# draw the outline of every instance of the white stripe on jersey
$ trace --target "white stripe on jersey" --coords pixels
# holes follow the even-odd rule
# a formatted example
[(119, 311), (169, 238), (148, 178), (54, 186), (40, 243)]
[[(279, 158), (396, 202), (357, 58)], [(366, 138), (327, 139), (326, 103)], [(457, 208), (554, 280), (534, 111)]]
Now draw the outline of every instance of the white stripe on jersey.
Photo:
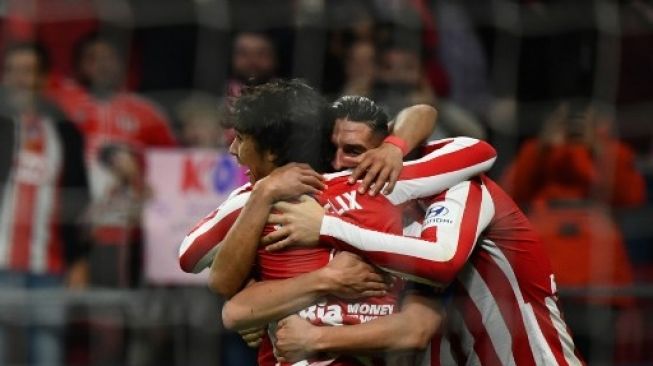
[[(32, 235), (29, 266), (31, 271), (35, 273), (44, 273), (48, 271), (48, 257), (51, 231), (50, 225), (51, 221), (59, 219), (53, 211), (55, 203), (56, 186), (58, 183), (58, 175), (54, 175), (37, 187), (37, 191), (33, 209)], [(61, 146), (51, 121), (45, 119), (41, 121), (43, 126), (45, 146), (44, 152), (48, 166), (48, 171), (58, 174), (61, 170), (62, 159)]]
[(558, 336), (562, 346), (565, 359), (569, 365), (580, 365), (581, 363), (574, 351), (574, 346), (571, 335), (568, 333), (566, 325), (562, 319), (562, 317), (557, 305), (553, 298), (546, 297), (545, 302), (550, 314), (551, 320), (558, 334)]
[(468, 366), (483, 366), (474, 348), (474, 338), (465, 325), (464, 321), (458, 308), (453, 307), (449, 307), (450, 312), (448, 314), (449, 318), (452, 322), (452, 326), (457, 330), (461, 332), (458, 337), (462, 351), (467, 358), (465, 365)]
[[(453, 357), (451, 350), (451, 344), (448, 338), (443, 336), (440, 343), (440, 357), (439, 361), (441, 366), (456, 365), (456, 362)], [(429, 366), (431, 365), (426, 365)]]
[[(395, 205), (402, 204), (411, 200), (431, 196), (440, 193), (449, 187), (453, 187), (457, 183), (469, 179), (490, 169), (496, 159), (496, 157), (474, 165), (447, 173), (439, 174), (439, 175), (408, 180), (398, 180), (393, 191), (393, 192), (386, 196), (389, 201)], [(479, 143), (479, 140), (465, 137), (454, 138), (454, 140), (443, 147), (432, 152), (419, 159), (404, 163), (404, 166), (410, 166), (430, 160), (436, 157), (446, 155)]]
[(459, 280), (466, 289), (470, 299), (478, 310), (481, 316), (482, 323), (494, 348), (496, 354), (502, 365), (516, 366), (512, 350), (512, 337), (505, 321), (502, 316), (497, 303), (488, 286), (473, 265), (466, 265), (458, 276)]
[[(386, 252), (418, 258), (436, 262), (445, 262), (451, 260), (456, 253), (457, 249), (462, 219), (469, 191), (470, 181), (464, 181), (449, 189), (445, 196), (448, 204), (458, 212), (452, 225), (443, 225), (438, 227), (438, 236), (437, 245), (425, 240), (383, 233), (359, 227), (333, 216), (325, 215), (323, 219), (320, 234), (332, 237), (345, 242), (363, 251), (370, 252)], [(494, 214), (494, 205), (489, 194), (484, 186), (481, 186), (482, 193), (481, 211), (476, 230), (476, 237), (486, 228)]]
[(511, 267), (510, 263), (501, 250), (495, 243), (489, 240), (483, 240), (483, 248), (490, 253), (491, 258), (507, 278), (518, 302), (525, 324), (528, 340), (536, 365), (558, 365), (555, 357), (541, 329), (531, 305), (525, 302), (525, 301), (515, 274)]
[[(245, 192), (229, 199), (219, 206), (215, 215), (215, 216), (203, 223), (197, 228), (185, 237), (179, 249), (179, 257), (183, 256), (198, 237), (205, 233), (220, 222), (224, 217), (242, 208), (246, 203), (251, 193), (252, 192)], [(212, 258), (219, 248), (219, 243), (215, 243), (215, 246), (208, 252), (202, 258), (193, 268), (193, 273), (198, 273), (210, 265)]]

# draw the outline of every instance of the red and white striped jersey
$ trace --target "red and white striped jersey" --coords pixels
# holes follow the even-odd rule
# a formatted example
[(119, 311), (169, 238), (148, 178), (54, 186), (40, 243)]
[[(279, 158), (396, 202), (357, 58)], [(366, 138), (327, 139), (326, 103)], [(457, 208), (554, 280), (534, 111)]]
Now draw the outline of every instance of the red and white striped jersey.
[(85, 138), (85, 156), (89, 169), (90, 184), (94, 199), (106, 198), (111, 187), (116, 184), (115, 179), (98, 161), (99, 151), (108, 145), (118, 144), (127, 146), (140, 154), (146, 147), (168, 147), (176, 145), (176, 140), (169, 126), (167, 118), (157, 105), (151, 101), (135, 94), (121, 91), (106, 99), (97, 98), (80, 85), (71, 80), (65, 80), (58, 89), (51, 91), (50, 97), (59, 104), (64, 111), (82, 132)]
[(449, 284), (450, 301), (446, 301), (447, 318), (442, 334), (433, 340), (429, 360), (431, 365), (451, 364), (466, 365), (583, 365), (557, 305), (557, 294), (551, 267), (542, 245), (527, 219), (508, 195), (489, 178), (481, 176), (460, 183), (445, 191), (421, 202), (427, 207), (421, 230), (421, 237), (402, 237), (362, 228), (355, 224), (334, 216), (325, 216), (321, 230), (321, 240), (343, 250), (350, 250), (361, 254), (373, 262), (396, 273), (405, 273), (403, 277), (425, 281), (444, 287)]
[(83, 254), (79, 237), (77, 218), (86, 205), (86, 175), (81, 157), (83, 144), (81, 136), (72, 124), (54, 119), (57, 115), (48, 110), (34, 115), (18, 117), (14, 120), (0, 120), (2, 134), (8, 146), (2, 146), (10, 154), (1, 157), (0, 171), (0, 270), (45, 274), (60, 274), (64, 271), (66, 264)]
[[(420, 160), (406, 164), (392, 195), (375, 197), (357, 194), (357, 186), (346, 183), (351, 172), (338, 173), (325, 176), (327, 188), (317, 199), (330, 213), (382, 232), (401, 233), (402, 223), (402, 204), (415, 198), (442, 191), (464, 177), (489, 169), (495, 157), (495, 151), (485, 143), (465, 137), (437, 142), (437, 149)], [(180, 265), (186, 271), (200, 271), (210, 264), (213, 256), (249, 197), (250, 186), (244, 186), (236, 192), (214, 212), (198, 224), (185, 239), (180, 249)], [(365, 299), (349, 303), (333, 298), (327, 298), (324, 303), (314, 305), (300, 312), (300, 316), (317, 323), (333, 325), (344, 324), (356, 324), (394, 313), (397, 303), (397, 293), (393, 292), (386, 297)], [(330, 259), (330, 249), (325, 247), (292, 249), (276, 253), (269, 253), (263, 249), (258, 251), (257, 266), (262, 280), (289, 278), (324, 267)], [(320, 364), (343, 365), (359, 365), (355, 359), (340, 357), (335, 360)], [(268, 363), (270, 351), (263, 349), (259, 354), (268, 356), (268, 360), (259, 358), (259, 362)], [(266, 226), (264, 234), (274, 229)], [(394, 289), (399, 290), (401, 286), (397, 285)]]
[[(399, 206), (414, 199), (439, 193), (461, 181), (486, 171), (493, 165), (497, 153), (489, 144), (472, 138), (460, 137), (430, 142), (427, 146), (428, 153), (420, 159), (404, 163), (404, 167), (392, 193), (386, 196), (379, 195), (376, 199), (390, 202), (394, 206)], [(250, 186), (246, 184), (233, 192), (222, 205), (199, 222), (184, 239), (180, 246), (179, 253), (180, 266), (184, 271), (198, 273), (211, 264), (213, 255), (248, 199)], [(327, 175), (327, 195), (337, 186), (333, 182), (345, 182), (350, 174), (349, 171)], [(349, 197), (343, 197), (332, 200), (329, 205), (336, 211), (344, 210), (339, 215), (349, 210), (342, 209), (349, 204)], [(370, 212), (374, 216), (383, 215), (383, 212)], [(349, 186), (353, 192), (357, 186)], [(368, 219), (363, 215), (363, 219)]]

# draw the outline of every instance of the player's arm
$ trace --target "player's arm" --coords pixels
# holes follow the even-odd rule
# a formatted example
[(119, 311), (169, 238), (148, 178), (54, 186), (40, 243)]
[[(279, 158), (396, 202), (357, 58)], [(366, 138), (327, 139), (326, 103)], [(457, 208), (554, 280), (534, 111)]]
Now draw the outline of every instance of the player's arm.
[(427, 297), (409, 293), (405, 298), (400, 312), (387, 316), (378, 318), (363, 324), (335, 327), (315, 326), (296, 316), (289, 317), (280, 321), (276, 333), (275, 347), (280, 361), (293, 362), (304, 359), (312, 354), (323, 352), (360, 355), (384, 352), (409, 351), (426, 348), (429, 342), (439, 327), (442, 317), (438, 301), (432, 296)]
[(290, 279), (256, 282), (245, 288), (225, 303), (222, 313), (223, 324), (227, 329), (238, 330), (259, 327), (298, 311), (314, 303), (320, 298), (328, 294), (349, 298), (376, 296), (384, 295), (387, 287), (382, 276), (371, 266), (352, 253), (343, 252), (338, 254), (330, 261), (328, 265), (316, 271), (304, 274)]
[(183, 271), (190, 273), (199, 273), (210, 265), (216, 252), (220, 249), (220, 245), (229, 230), (233, 225), (249, 197), (251, 193), (245, 191), (249, 185), (245, 185), (235, 190), (229, 196), (218, 208), (198, 222), (188, 235), (184, 239), (181, 244), (179, 250), (179, 264)]
[(496, 150), (486, 142), (468, 137), (459, 137), (449, 139), (439, 140), (428, 143), (424, 148), (426, 154), (422, 158), (404, 163), (404, 168), (401, 173), (393, 192), (385, 196), (389, 201), (396, 205), (405, 203), (411, 200), (427, 197), (437, 194), (463, 181), (488, 171), (492, 166), (496, 158)]
[(420, 104), (403, 109), (391, 124), (391, 135), (379, 147), (370, 150), (356, 157), (344, 157), (357, 166), (352, 173), (350, 180), (352, 184), (362, 176), (362, 181), (358, 189), (359, 193), (364, 193), (369, 189), (369, 194), (374, 195), (381, 191), (385, 184), (384, 195), (392, 191), (403, 166), (402, 161), (404, 156), (427, 140), (435, 128), (437, 117), (437, 110), (430, 105)]
[[(254, 262), (263, 229), (265, 225), (272, 206), (276, 201), (286, 199), (294, 196), (298, 193), (316, 194), (323, 188), (322, 177), (305, 164), (293, 164), (276, 169), (269, 175), (256, 183), (249, 198), (232, 227), (230, 228), (213, 260), (210, 270), (209, 279), (209, 285), (211, 289), (226, 298), (230, 298), (240, 290), (250, 276), (251, 268)], [(290, 186), (293, 193), (289, 196), (284, 195), (282, 191)]]
[(482, 231), (488, 226), (494, 215), (494, 204), (487, 190), (479, 178), (460, 183), (438, 196), (426, 211), (420, 238), (407, 237), (384, 233), (364, 228), (338, 217), (325, 215), (320, 228), (320, 242), (330, 244), (340, 249), (357, 253), (383, 268), (410, 280), (413, 276), (439, 284), (448, 284), (453, 280), (471, 253)]

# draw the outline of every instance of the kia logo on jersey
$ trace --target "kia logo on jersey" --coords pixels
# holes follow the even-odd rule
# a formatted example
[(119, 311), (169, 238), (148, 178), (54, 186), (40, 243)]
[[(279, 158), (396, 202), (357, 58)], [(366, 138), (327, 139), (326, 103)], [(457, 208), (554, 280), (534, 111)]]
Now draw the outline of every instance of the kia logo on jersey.
[(449, 209), (443, 206), (440, 205), (429, 208), (427, 215), (427, 217), (440, 217), (445, 216), (449, 213)]

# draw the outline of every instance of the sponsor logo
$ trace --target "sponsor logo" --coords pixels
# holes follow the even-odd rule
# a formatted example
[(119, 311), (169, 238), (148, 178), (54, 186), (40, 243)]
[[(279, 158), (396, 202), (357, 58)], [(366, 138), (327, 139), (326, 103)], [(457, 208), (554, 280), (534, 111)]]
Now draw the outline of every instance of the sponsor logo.
[(449, 208), (443, 205), (434, 205), (429, 208), (426, 214), (426, 218), (424, 222), (424, 227), (434, 226), (439, 225), (453, 225), (457, 216), (455, 210)]
[(444, 206), (440, 205), (430, 207), (427, 213), (427, 218), (447, 216), (450, 212), (449, 209)]

